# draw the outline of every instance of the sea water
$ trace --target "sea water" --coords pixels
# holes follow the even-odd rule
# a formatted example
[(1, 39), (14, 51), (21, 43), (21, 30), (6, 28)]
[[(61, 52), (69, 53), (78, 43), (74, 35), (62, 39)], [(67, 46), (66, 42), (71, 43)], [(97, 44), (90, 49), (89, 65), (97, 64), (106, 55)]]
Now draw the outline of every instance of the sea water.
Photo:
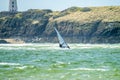
[(47, 44), (0, 44), (0, 80), (120, 80), (120, 44), (70, 44), (71, 49), (63, 49), (59, 48), (58, 44), (51, 44), (45, 43)]

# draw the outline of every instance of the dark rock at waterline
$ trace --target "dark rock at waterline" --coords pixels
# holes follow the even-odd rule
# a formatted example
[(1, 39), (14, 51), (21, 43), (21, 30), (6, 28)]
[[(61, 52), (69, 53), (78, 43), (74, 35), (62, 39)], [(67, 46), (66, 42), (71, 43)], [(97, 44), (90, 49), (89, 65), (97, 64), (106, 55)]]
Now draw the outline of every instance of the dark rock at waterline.
[(0, 44), (7, 44), (10, 43), (4, 40), (0, 40)]

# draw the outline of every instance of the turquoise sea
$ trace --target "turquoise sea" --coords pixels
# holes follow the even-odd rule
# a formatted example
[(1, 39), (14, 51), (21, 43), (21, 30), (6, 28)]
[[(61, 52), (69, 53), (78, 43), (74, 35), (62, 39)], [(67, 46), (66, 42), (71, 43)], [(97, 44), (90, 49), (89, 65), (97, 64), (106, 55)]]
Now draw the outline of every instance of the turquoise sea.
[(58, 46), (58, 44), (52, 44), (46, 43), (44, 44), (0, 44), (0, 80), (120, 80), (120, 44), (70, 44), (71, 49), (60, 49)]

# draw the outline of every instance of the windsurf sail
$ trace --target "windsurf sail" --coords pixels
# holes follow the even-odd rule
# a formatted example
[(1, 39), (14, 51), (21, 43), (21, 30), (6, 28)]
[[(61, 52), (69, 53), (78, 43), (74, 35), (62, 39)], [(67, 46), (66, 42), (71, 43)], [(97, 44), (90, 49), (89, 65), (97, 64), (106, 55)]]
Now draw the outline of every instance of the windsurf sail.
[(70, 48), (64, 40), (56, 28), (54, 26), (55, 31), (56, 31), (59, 42), (59, 47), (64, 48)]

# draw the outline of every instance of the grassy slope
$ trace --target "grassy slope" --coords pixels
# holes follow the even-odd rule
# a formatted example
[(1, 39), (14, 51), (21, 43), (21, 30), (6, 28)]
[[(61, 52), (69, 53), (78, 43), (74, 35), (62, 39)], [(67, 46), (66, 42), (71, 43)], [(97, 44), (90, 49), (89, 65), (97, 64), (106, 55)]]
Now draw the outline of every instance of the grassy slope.
[(66, 9), (66, 12), (70, 13), (66, 15), (61, 17), (56, 18), (55, 21), (59, 21), (57, 22), (64, 21), (72, 21), (85, 22), (89, 22), (93, 21), (100, 20), (107, 22), (120, 21), (120, 6), (115, 6), (117, 7), (110, 6), (112, 7), (93, 7), (87, 8), (90, 10), (86, 11), (83, 11), (84, 8), (79, 8), (76, 10), (75, 11), (75, 12), (70, 11), (70, 7), (67, 11)]

